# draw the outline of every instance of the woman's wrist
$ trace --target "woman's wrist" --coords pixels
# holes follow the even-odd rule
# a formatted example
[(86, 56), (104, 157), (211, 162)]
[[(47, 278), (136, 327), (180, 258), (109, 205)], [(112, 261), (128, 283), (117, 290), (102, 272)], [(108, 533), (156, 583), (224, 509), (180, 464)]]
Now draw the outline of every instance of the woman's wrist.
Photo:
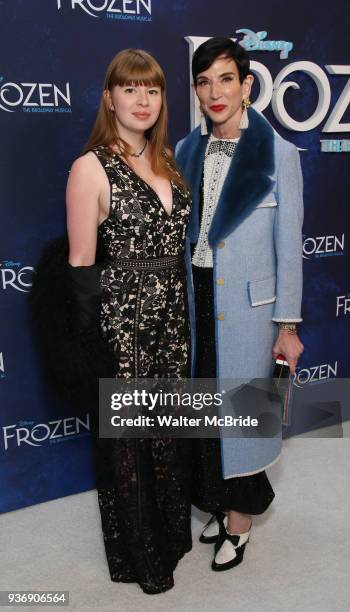
[(278, 323), (279, 327), (279, 331), (285, 331), (290, 334), (297, 334), (297, 327), (296, 323), (286, 322), (280, 322)]

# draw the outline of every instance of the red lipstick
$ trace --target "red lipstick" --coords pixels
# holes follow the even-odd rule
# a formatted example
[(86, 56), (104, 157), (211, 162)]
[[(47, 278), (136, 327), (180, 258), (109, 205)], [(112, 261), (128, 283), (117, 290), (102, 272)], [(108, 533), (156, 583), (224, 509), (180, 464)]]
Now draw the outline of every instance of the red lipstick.
[(226, 105), (222, 105), (222, 104), (220, 105), (214, 105), (210, 106), (210, 109), (215, 112), (220, 112), (226, 108)]

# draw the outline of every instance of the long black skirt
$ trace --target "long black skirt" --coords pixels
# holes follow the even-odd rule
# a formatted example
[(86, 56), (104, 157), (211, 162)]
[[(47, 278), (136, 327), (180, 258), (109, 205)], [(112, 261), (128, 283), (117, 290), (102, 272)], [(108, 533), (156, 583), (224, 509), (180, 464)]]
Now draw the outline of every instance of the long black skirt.
[[(193, 484), (192, 503), (202, 511), (213, 513), (220, 511), (234, 510), (243, 513), (255, 515), (263, 513), (274, 499), (275, 494), (264, 470), (254, 475), (226, 479), (222, 478), (220, 439), (215, 438), (201, 439), (193, 439)], [(192, 265), (195, 296), (196, 314), (196, 359), (195, 378), (216, 378), (216, 361), (215, 338), (213, 268), (202, 268)]]

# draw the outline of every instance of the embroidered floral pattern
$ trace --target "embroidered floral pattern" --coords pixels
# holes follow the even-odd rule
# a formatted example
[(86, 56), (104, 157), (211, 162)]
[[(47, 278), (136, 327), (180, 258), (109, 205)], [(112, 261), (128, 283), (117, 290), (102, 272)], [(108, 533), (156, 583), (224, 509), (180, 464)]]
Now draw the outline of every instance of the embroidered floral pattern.
[[(190, 211), (190, 196), (172, 182), (173, 205), (171, 216), (167, 213), (156, 193), (115, 154), (110, 160), (103, 156), (103, 147), (95, 147), (94, 151), (106, 171), (111, 187), (110, 211), (108, 217), (98, 228), (108, 258), (101, 275), (102, 297), (100, 320), (103, 332), (114, 351), (116, 362), (116, 376), (129, 378), (156, 377), (185, 378), (188, 374), (190, 343), (189, 322), (187, 313), (185, 269), (183, 263), (157, 269), (138, 269), (136, 260), (152, 260), (160, 258), (183, 256), (186, 226)], [(154, 439), (122, 439), (98, 440), (98, 458), (112, 474), (108, 486), (98, 486), (98, 496), (107, 558), (112, 581), (128, 582), (137, 581), (145, 592), (155, 593), (167, 590), (173, 585), (172, 573), (179, 559), (191, 548), (189, 475), (190, 451), (190, 440)], [(117, 262), (124, 258), (133, 260), (134, 268), (124, 268)]]

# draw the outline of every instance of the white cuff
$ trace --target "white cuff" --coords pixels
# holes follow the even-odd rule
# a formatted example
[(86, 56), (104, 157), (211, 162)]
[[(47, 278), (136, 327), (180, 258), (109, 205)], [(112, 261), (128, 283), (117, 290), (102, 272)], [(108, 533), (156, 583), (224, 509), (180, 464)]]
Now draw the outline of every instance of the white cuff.
[(273, 321), (277, 323), (299, 323), (303, 321), (303, 319), (301, 318), (294, 318), (296, 319), (288, 318), (274, 318), (273, 316), (272, 321)]

